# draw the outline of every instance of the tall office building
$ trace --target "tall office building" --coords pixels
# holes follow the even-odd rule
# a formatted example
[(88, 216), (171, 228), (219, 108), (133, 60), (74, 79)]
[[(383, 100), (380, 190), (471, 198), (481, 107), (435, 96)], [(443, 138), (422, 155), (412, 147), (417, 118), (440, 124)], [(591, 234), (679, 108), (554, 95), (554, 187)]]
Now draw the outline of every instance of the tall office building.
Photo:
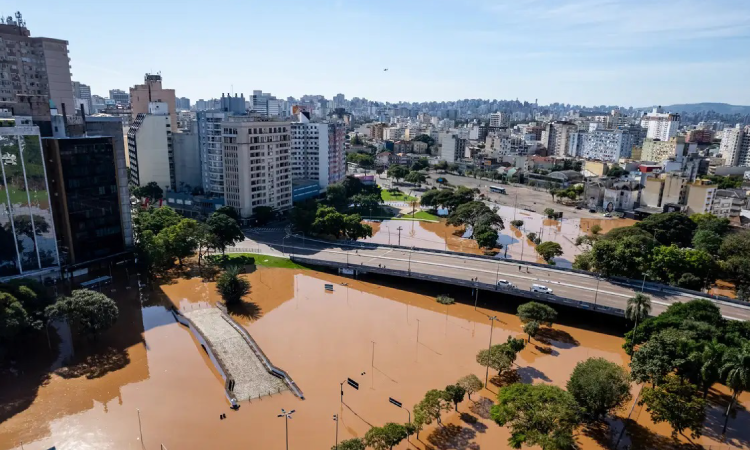
[(92, 114), (92, 96), (90, 86), (76, 81), (72, 81), (73, 87), (74, 100), (76, 109), (79, 109), (81, 105), (83, 105), (87, 114)]
[(328, 185), (342, 181), (345, 177), (345, 158), (344, 141), (345, 134), (344, 125), (340, 123), (316, 123), (310, 122), (309, 113), (299, 112), (298, 117), (299, 122), (291, 122), (291, 152), (292, 176), (294, 180), (312, 180), (317, 182), (321, 190), (325, 189)]
[(292, 176), (290, 156), (290, 122), (260, 121), (251, 117), (233, 116), (221, 123), (222, 131), (222, 144), (224, 160), (225, 203), (237, 210), (242, 218), (250, 218), (258, 206), (269, 206), (276, 210), (284, 210), (292, 207)]
[(268, 93), (264, 93), (259, 90), (254, 90), (251, 99), (252, 111), (261, 116), (266, 117), (278, 117), (282, 115), (282, 102), (275, 97)]
[(202, 186), (201, 169), (200, 146), (197, 121), (192, 120), (185, 129), (179, 130), (172, 134), (176, 187), (178, 191), (192, 192), (194, 188)]
[(222, 143), (222, 128), (221, 124), (230, 114), (225, 112), (217, 111), (198, 111), (197, 114), (198, 135), (200, 150), (202, 178), (202, 185), (206, 194), (224, 196), (224, 171)]
[(114, 101), (116, 105), (127, 106), (130, 104), (130, 95), (129, 93), (119, 89), (113, 89), (109, 91), (109, 96), (110, 100)]
[(190, 99), (185, 97), (179, 97), (175, 99), (176, 105), (176, 109), (187, 110), (189, 110), (191, 106)]
[(73, 268), (78, 265), (103, 261), (121, 255), (133, 247), (133, 235), (128, 186), (127, 172), (124, 168), (125, 158), (124, 151), (115, 147), (114, 138), (109, 136), (92, 137), (46, 138), (43, 143), (56, 230), (62, 263)]
[(75, 108), (70, 69), (70, 59), (68, 55), (67, 41), (56, 39), (31, 36), (19, 12), (14, 20), (10, 17), (4, 20), (0, 20), (0, 77), (4, 84), (0, 85), (0, 108), (6, 108), (18, 115), (32, 116), (33, 120), (50, 122), (50, 100), (61, 112), (64, 108), (69, 115)]
[(130, 98), (132, 119), (135, 119), (138, 114), (145, 114), (149, 113), (150, 102), (161, 102), (166, 103), (170, 117), (171, 126), (173, 130), (177, 130), (176, 98), (174, 89), (166, 89), (162, 87), (162, 75), (146, 74), (144, 78), (144, 84), (135, 86), (130, 88)]
[(653, 139), (658, 139), (663, 141), (667, 141), (673, 137), (676, 136), (680, 126), (680, 114), (663, 113), (660, 108), (655, 108), (652, 112), (644, 115), (641, 119), (641, 127), (648, 129), (646, 137)]
[(143, 186), (151, 182), (156, 182), (164, 191), (176, 189), (175, 170), (171, 126), (170, 121), (171, 117), (168, 111), (168, 105), (163, 102), (153, 102), (149, 104), (148, 113), (137, 114), (128, 132), (128, 143), (130, 170), (130, 183), (136, 186)]
[(13, 276), (59, 272), (59, 259), (56, 241), (55, 225), (50, 204), (50, 199), (39, 128), (33, 125), (31, 117), (2, 117), (0, 121), (0, 254), (0, 279)]

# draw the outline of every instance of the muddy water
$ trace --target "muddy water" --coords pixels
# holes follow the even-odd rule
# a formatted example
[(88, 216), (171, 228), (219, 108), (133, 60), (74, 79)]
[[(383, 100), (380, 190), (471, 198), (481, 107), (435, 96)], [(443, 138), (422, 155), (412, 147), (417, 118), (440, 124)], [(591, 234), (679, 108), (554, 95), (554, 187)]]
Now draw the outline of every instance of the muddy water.
[[(260, 269), (248, 275), (253, 287), (246, 305), (233, 311), (235, 318), (249, 330), (271, 360), (291, 375), (306, 395), (303, 401), (286, 392), (244, 404), (235, 412), (228, 409), (221, 380), (190, 333), (173, 319), (165, 306), (167, 301), (186, 309), (199, 302), (216, 303), (215, 285), (198, 279), (178, 280), (155, 290), (142, 310), (137, 297), (118, 298), (125, 320), (101, 338), (101, 342), (128, 356), (125, 363), (111, 363), (109, 370), (76, 377), (54, 374), (24, 409), (0, 424), (0, 449), (19, 447), (22, 440), (26, 449), (136, 449), (141, 448), (137, 409), (140, 409), (144, 448), (157, 450), (162, 443), (169, 449), (208, 448), (284, 448), (284, 421), (276, 417), (281, 408), (297, 410), (290, 424), (290, 448), (331, 448), (334, 438), (333, 414), (340, 414), (339, 439), (363, 435), (371, 425), (407, 420), (407, 412), (388, 403), (388, 396), (397, 399), (410, 409), (428, 389), (440, 388), (471, 372), (484, 379), (484, 369), (475, 362), (475, 353), (488, 345), (490, 336), (489, 312), (498, 316), (491, 338), (496, 343), (521, 334), (521, 324), (513, 314), (485, 310), (461, 303), (447, 306), (436, 303), (432, 296), (311, 271)], [(628, 360), (617, 336), (557, 325), (544, 342), (521, 351), (517, 373), (522, 381), (564, 385), (577, 362), (598, 355), (624, 365)], [(489, 388), (459, 405), (459, 410), (479, 420), (471, 425), (453, 411), (444, 414), (445, 428), (423, 430), (414, 448), (474, 448), (504, 448), (509, 434), (486, 418), (486, 410), (498, 387), (491, 383)], [(668, 436), (668, 429), (654, 436), (645, 411), (638, 414), (638, 424), (644, 423), (643, 440)], [(344, 404), (340, 403), (339, 383), (349, 377), (360, 382), (359, 390), (344, 386)], [(749, 416), (742, 412), (730, 425), (730, 439), (739, 439), (739, 424)], [(605, 448), (600, 443), (586, 436), (579, 437), (585, 449)], [(0, 385), (1, 398), (7, 398), (9, 383)], [(470, 302), (468, 292), (456, 295), (459, 300)], [(324, 283), (334, 283), (334, 292), (325, 292)], [(81, 359), (89, 350), (79, 347), (77, 353)], [(221, 413), (227, 413), (227, 420), (218, 420)], [(413, 448), (402, 442), (398, 449)], [(716, 442), (704, 436), (703, 443)]]
[[(602, 229), (601, 233), (605, 233), (615, 228), (633, 225), (636, 221), (629, 219), (602, 218), (598, 219), (573, 219), (551, 220), (538, 213), (501, 205), (493, 205), (498, 207), (498, 214), (505, 220), (505, 230), (500, 231), (498, 241), (503, 247), (499, 257), (542, 263), (545, 262), (535, 253), (535, 245), (526, 238), (527, 233), (534, 232), (544, 241), (552, 240), (560, 244), (564, 252), (562, 256), (554, 259), (557, 266), (569, 268), (577, 255), (583, 250), (575, 245), (575, 240), (579, 236), (590, 232), (591, 227), (598, 224)], [(396, 220), (386, 220), (373, 229), (373, 236), (363, 241), (386, 244), (399, 244), (399, 227), (401, 227), (401, 245), (456, 251), (474, 254), (483, 254), (474, 240), (462, 238), (456, 227), (448, 226), (442, 221), (438, 223), (426, 222), (412, 222)], [(509, 224), (514, 220), (524, 220), (523, 225), (519, 230)]]

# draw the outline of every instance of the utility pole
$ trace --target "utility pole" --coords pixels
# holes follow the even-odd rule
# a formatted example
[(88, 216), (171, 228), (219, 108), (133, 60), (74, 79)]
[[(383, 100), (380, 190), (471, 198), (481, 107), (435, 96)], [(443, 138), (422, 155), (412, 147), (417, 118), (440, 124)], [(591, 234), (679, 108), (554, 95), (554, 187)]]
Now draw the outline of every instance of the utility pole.
[(398, 233), (398, 246), (401, 246), (401, 232), (403, 229), (400, 225), (397, 229)]
[(497, 320), (497, 316), (493, 316), (489, 318), (491, 322), (491, 329), (489, 342), (488, 351), (488, 364), (486, 368), (485, 387), (487, 385), (488, 379), (489, 361), (492, 344), (492, 336), (494, 328), (494, 321)]
[(597, 283), (595, 295), (594, 304), (594, 310), (596, 310), (597, 300), (599, 287), (600, 279), (601, 278), (597, 277)]
[(335, 449), (337, 450), (338, 448), (338, 415), (336, 414), (333, 415), (333, 419), (336, 423), (335, 440)]

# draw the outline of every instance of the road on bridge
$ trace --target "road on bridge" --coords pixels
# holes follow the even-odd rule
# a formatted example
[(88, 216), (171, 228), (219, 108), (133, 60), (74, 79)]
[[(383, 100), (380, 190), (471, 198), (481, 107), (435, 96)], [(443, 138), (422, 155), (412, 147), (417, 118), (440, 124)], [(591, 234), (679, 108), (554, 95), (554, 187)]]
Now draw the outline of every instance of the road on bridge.
[[(284, 237), (281, 233), (273, 235), (258, 235), (239, 244), (235, 249), (256, 247), (261, 243), (285, 254), (331, 262), (336, 262), (366, 271), (367, 267), (383, 267), (390, 269), (460, 279), (468, 281), (474, 279), (481, 283), (495, 284), (499, 280), (506, 280), (516, 285), (519, 290), (529, 290), (532, 284), (540, 284), (552, 289), (555, 295), (585, 302), (624, 310), (628, 299), (640, 291), (642, 286), (628, 286), (591, 275), (505, 261), (484, 259), (462, 254), (444, 254), (422, 251), (418, 249), (410, 250), (383, 247), (373, 248), (354, 248), (293, 237)], [(649, 289), (647, 285), (643, 291), (652, 298), (652, 316), (661, 313), (672, 303), (692, 300), (697, 297), (665, 287), (663, 291)], [(719, 307), (726, 318), (740, 320), (750, 320), (750, 307), (712, 299)]]

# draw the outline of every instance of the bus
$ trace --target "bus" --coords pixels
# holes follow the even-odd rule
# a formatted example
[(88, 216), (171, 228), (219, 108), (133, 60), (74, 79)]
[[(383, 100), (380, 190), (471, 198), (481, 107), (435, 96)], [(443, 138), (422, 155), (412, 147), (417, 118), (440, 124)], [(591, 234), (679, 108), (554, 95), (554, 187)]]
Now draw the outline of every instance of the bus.
[(490, 192), (498, 193), (503, 194), (507, 194), (506, 189), (502, 187), (494, 186), (490, 186), (489, 188)]

